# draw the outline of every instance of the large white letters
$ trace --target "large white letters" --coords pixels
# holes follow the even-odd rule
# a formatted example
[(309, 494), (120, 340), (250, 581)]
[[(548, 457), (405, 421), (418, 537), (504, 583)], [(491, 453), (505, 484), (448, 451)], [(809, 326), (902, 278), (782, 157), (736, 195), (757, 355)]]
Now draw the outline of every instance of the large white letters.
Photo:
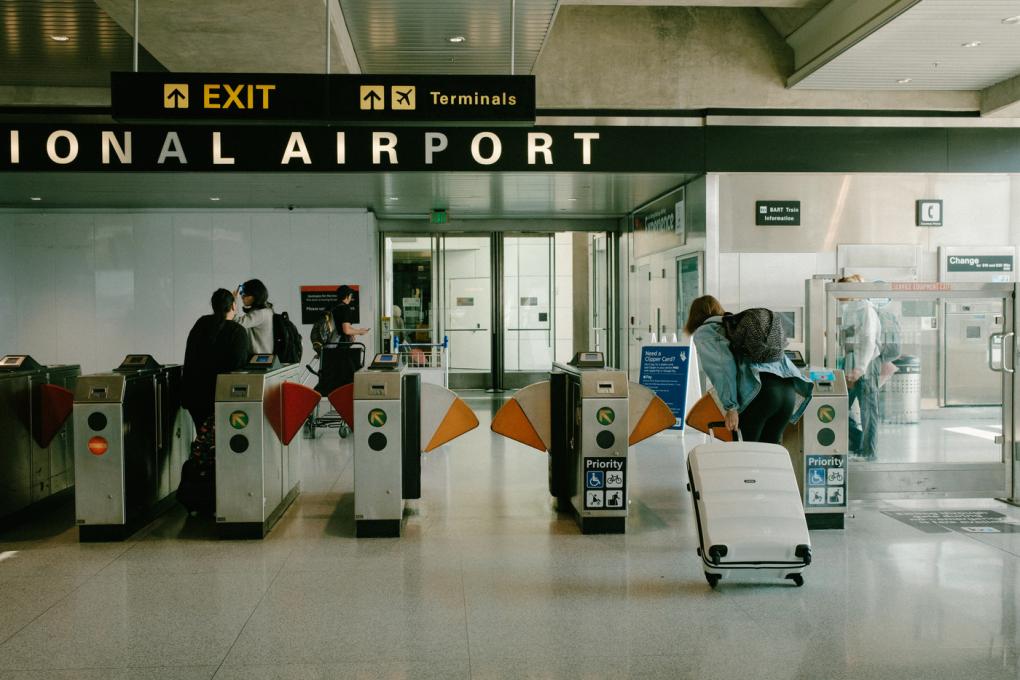
[[(49, 158), (55, 163), (63, 165), (73, 162), (77, 156), (79, 151), (78, 141), (75, 135), (69, 131), (65, 130), (57, 130), (48, 137), (46, 148)], [(69, 146), (68, 153), (64, 156), (60, 156), (57, 152), (56, 147), (56, 143), (58, 139), (63, 139), (67, 140)]]
[(312, 162), (304, 140), (303, 135), (299, 132), (292, 132), (288, 141), (287, 146), (281, 161), (281, 165), (286, 165), (294, 158), (300, 158), (304, 164), (308, 165)]
[(101, 160), (102, 164), (110, 164), (111, 160), (111, 147), (121, 164), (130, 164), (132, 161), (132, 134), (130, 131), (124, 132), (124, 140), (123, 147), (117, 138), (115, 132), (111, 131), (102, 131), (101, 140), (102, 149), (101, 154)]
[[(471, 145), (471, 153), (474, 161), (482, 165), (490, 165), (496, 163), (501, 156), (502, 150), (501, 140), (494, 132), (479, 132), (473, 137)], [(481, 156), (480, 145), (482, 139), (488, 139), (492, 144), (493, 149), (491, 155), (487, 157)]]
[(346, 163), (346, 139), (345, 132), (336, 132), (336, 141), (337, 163), (338, 165), (342, 165)]
[(396, 149), (397, 139), (395, 134), (388, 132), (372, 132), (372, 161), (373, 165), (377, 165), (381, 163), (381, 157), (382, 153), (386, 153), (391, 164), (398, 164)]
[(547, 133), (528, 133), (527, 153), (528, 161), (528, 165), (535, 165), (537, 154), (541, 153), (544, 160), (544, 164), (549, 165), (553, 164), (551, 147), (552, 145), (552, 137)]
[(10, 158), (12, 164), (20, 164), (20, 148), (19, 131), (15, 130), (10, 130)]
[(161, 152), (157, 161), (157, 164), (161, 165), (165, 163), (166, 159), (171, 157), (176, 158), (181, 165), (185, 165), (188, 163), (177, 132), (168, 132), (165, 139)]
[(582, 165), (591, 165), (591, 141), (596, 140), (600, 138), (600, 133), (596, 132), (577, 132), (573, 134), (573, 138), (582, 142)]
[(214, 165), (235, 165), (235, 157), (224, 157), (222, 154), (222, 149), (221, 132), (217, 131), (212, 133), (213, 139), (213, 161)]
[(434, 161), (434, 155), (447, 149), (448, 145), (448, 139), (445, 134), (437, 132), (425, 132), (425, 161), (426, 165), (431, 165)]

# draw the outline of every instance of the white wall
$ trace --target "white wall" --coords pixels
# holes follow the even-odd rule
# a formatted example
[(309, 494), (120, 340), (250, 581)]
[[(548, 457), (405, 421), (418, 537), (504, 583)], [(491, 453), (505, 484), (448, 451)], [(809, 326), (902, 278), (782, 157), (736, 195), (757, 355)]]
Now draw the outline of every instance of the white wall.
[[(149, 353), (163, 363), (182, 362), (188, 331), (199, 316), (210, 312), (208, 299), (216, 287), (232, 289), (248, 278), (264, 280), (277, 311), (288, 311), (304, 337), (306, 361), (311, 357), (310, 326), (301, 325), (299, 285), (360, 283), (362, 324), (375, 328), (377, 276), (375, 216), (363, 211), (239, 211), (181, 212), (53, 213), (0, 213), (0, 354), (27, 353), (44, 363), (80, 363), (84, 372), (109, 371), (128, 353)], [(365, 338), (370, 353), (375, 347), (374, 332)]]

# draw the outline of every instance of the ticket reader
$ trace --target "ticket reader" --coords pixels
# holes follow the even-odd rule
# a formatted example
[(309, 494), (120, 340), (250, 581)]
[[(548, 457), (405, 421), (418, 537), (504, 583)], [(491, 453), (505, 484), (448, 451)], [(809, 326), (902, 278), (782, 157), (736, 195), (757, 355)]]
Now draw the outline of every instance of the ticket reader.
[(127, 355), (114, 372), (83, 376), (78, 381), (74, 397), (76, 495), (75, 501), (79, 540), (83, 542), (123, 540), (171, 506), (179, 481), (181, 467), (187, 456), (193, 436), (191, 419), (181, 406), (183, 372), (181, 365), (161, 365), (150, 355)]
[(76, 365), (44, 366), (28, 355), (7, 355), (0, 358), (0, 521), (12, 523), (28, 516), (33, 506), (71, 489), (74, 485), (73, 444), (73, 424), (70, 418), (73, 406), (73, 390), (80, 373), (80, 367)]
[(628, 381), (625, 372), (606, 368), (601, 352), (581, 352), (567, 364), (554, 363), (548, 380), (531, 385), (517, 392), (497, 413), (492, 424), (493, 431), (537, 449), (549, 452), (549, 489), (562, 509), (571, 508), (583, 533), (625, 533), (628, 502), (628, 454), (630, 446), (673, 425), (676, 419), (664, 401), (647, 388)]
[(216, 461), (216, 514), (217, 533), (222, 538), (264, 538), (300, 492), (300, 459), (303, 439), (294, 437), (321, 398), (317, 392), (299, 383), (304, 367), (297, 364), (281, 365), (272, 354), (254, 354), (244, 369), (218, 376), (215, 395)]
[(790, 452), (800, 488), (809, 529), (843, 529), (847, 505), (849, 437), (849, 411), (848, 390), (843, 371), (813, 367), (805, 370), (805, 375), (814, 383), (813, 396), (801, 419), (795, 427), (788, 427), (784, 443)]
[(398, 354), (377, 354), (367, 369), (354, 375), (354, 417), (355, 536), (360, 537), (394, 537), (400, 535), (405, 499), (419, 498), (421, 461), (420, 433), (421, 389), (420, 374), (402, 371)]

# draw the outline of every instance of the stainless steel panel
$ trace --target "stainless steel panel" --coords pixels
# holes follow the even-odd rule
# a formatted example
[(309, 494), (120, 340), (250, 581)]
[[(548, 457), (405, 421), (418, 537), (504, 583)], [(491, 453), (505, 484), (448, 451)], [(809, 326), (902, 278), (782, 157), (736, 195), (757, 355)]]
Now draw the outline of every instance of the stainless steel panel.
[[(943, 346), (943, 371), (944, 403), (948, 406), (1002, 405), (1002, 376), (991, 369), (990, 362), (993, 358), (989, 353), (995, 353), (996, 347), (990, 340), (990, 335), (1003, 332), (1004, 312), (1002, 302), (952, 302), (945, 304)], [(1001, 343), (997, 346), (999, 356), (996, 363), (1001, 363)]]
[[(607, 509), (585, 509), (585, 458), (612, 458), (621, 459), (626, 462), (628, 457), (629, 416), (625, 374), (621, 372), (609, 372), (593, 371), (582, 373), (582, 381), (591, 374), (597, 378), (600, 374), (608, 374), (614, 379), (623, 379), (623, 395), (614, 397), (582, 397), (580, 409), (580, 453), (577, 472), (578, 487), (572, 499), (575, 510), (583, 517), (627, 517), (627, 510), (629, 478), (633, 471), (625, 468), (623, 493), (624, 497), (623, 507), (615, 510)], [(605, 407), (611, 408), (615, 414), (613, 422), (608, 425), (601, 424), (597, 418), (598, 411)], [(604, 431), (609, 431), (613, 436), (613, 444), (608, 448), (602, 448), (597, 441), (597, 436)]]
[[(354, 405), (354, 467), (355, 489), (355, 520), (401, 520), (403, 509), (402, 488), (401, 406), (398, 392), (397, 399), (356, 399)], [(382, 410), (386, 415), (386, 422), (378, 427), (369, 422), (369, 414), (374, 409)], [(381, 434), (386, 438), (385, 447), (378, 452), (369, 447), (369, 438), (376, 434)], [(399, 377), (399, 372), (392, 375)]]
[(215, 396), (215, 401), (250, 402), (260, 402), (263, 397), (264, 382), (268, 374), (256, 373), (231, 373), (229, 374), (222, 374), (217, 377)]
[[(49, 451), (39, 446), (35, 439), (31, 437), (31, 501), (35, 503), (51, 495), (51, 464)], [(30, 389), (32, 402), (30, 407), (29, 432), (35, 432), (39, 426), (38, 420), (42, 416), (37, 411), (35, 398), (41, 385), (46, 382), (46, 373), (34, 373), (30, 380)]]
[[(622, 371), (583, 370), (580, 376), (582, 400), (597, 399), (624, 399), (628, 397), (628, 376)], [(614, 406), (614, 410), (620, 407)]]
[(29, 373), (0, 375), (0, 518), (28, 506), (31, 502), (32, 460), (29, 415), (31, 393)]
[(938, 497), (977, 498), (999, 497), (1006, 494), (1005, 481), (1001, 464), (969, 464), (959, 465), (930, 466), (920, 470), (913, 466), (899, 465), (853, 465), (848, 477), (850, 498), (861, 500)]
[(97, 374), (79, 377), (74, 392), (74, 403), (122, 403), (126, 384), (126, 378), (124, 374), (110, 373), (106, 374)]
[(354, 401), (363, 400), (400, 400), (400, 383), (401, 373), (397, 371), (365, 371), (354, 374)]
[[(125, 467), (124, 423), (120, 404), (76, 402), (73, 414), (75, 433), (74, 453), (76, 486), (75, 495), (76, 519), (78, 524), (98, 525), (125, 524), (127, 520), (127, 503)], [(97, 456), (90, 452), (88, 445), (90, 439), (96, 436), (104, 438), (108, 444), (107, 452)], [(95, 431), (88, 425), (88, 417), (94, 413), (100, 413), (106, 417), (106, 426)]]

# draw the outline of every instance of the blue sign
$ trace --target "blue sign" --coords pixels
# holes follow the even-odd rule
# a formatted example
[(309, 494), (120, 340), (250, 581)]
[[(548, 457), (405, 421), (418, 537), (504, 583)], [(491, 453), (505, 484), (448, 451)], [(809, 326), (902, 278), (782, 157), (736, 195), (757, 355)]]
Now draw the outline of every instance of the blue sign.
[(604, 471), (588, 471), (586, 479), (586, 488), (600, 489), (604, 487)]
[(809, 468), (809, 485), (825, 485), (827, 477), (826, 470), (825, 468)]
[(675, 424), (671, 429), (682, 430), (684, 426), (684, 418), (686, 411), (687, 385), (690, 356), (689, 347), (674, 345), (651, 345), (642, 347), (640, 378), (640, 384), (650, 389), (665, 402), (675, 416)]
[(834, 371), (823, 371), (811, 370), (809, 373), (809, 379), (814, 382), (820, 381), (827, 381), (831, 382), (835, 381), (835, 375)]

